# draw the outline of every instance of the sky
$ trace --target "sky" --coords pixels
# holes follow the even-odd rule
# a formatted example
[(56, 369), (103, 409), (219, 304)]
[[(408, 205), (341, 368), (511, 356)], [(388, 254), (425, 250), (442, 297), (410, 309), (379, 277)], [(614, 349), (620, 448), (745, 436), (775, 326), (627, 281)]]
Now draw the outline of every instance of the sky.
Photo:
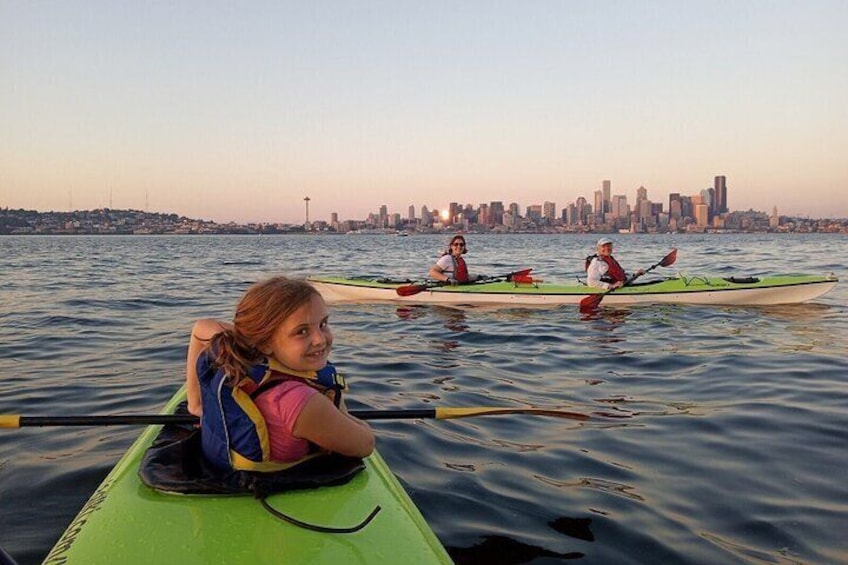
[(727, 178), (729, 208), (824, 218), (848, 217), (848, 2), (842, 0), (650, 1), (388, 1), (154, 2), (0, 0), (0, 207), (61, 211), (109, 207), (171, 213), (218, 221), (303, 223), (308, 195), (310, 220), (363, 219), (383, 205), (405, 217), (409, 206), (443, 209), (451, 202), (476, 205), (494, 200), (525, 206), (555, 201), (558, 210), (583, 195), (590, 201), (605, 179), (633, 205), (637, 188), (644, 185), (651, 200), (667, 205), (669, 192), (693, 195), (712, 185), (716, 174)]

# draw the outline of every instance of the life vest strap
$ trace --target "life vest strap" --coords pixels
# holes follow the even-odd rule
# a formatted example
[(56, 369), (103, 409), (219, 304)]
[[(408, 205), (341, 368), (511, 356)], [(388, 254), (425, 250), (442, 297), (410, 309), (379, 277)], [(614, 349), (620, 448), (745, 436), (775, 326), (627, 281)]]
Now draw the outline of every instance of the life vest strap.
[(346, 384), (341, 376), (336, 374), (333, 385), (328, 387), (315, 381), (315, 379), (307, 378), (277, 371), (269, 371), (269, 376), (249, 394), (252, 401), (262, 394), (287, 381), (296, 380), (304, 383), (313, 388), (318, 389), (323, 395), (330, 391), (335, 391), (333, 402), (338, 409), (340, 405), (343, 391), (346, 390)]
[(242, 471), (251, 471), (267, 473), (286, 470), (315, 457), (326, 454), (326, 451), (318, 451), (309, 454), (295, 461), (287, 462), (266, 461), (260, 462), (254, 461), (243, 456), (237, 452), (231, 449), (230, 452), (230, 459), (234, 469)]

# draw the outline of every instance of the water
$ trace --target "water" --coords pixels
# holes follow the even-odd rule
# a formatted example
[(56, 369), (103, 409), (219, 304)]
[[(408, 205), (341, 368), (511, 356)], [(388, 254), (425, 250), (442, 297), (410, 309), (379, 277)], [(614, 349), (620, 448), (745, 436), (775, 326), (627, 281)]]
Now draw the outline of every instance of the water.
[[(848, 286), (845, 281), (848, 239), (839, 235), (618, 236), (617, 257), (630, 270), (654, 264), (676, 245), (680, 250), (676, 264), (665, 273), (736, 275), (834, 272), (844, 278), (834, 291), (810, 304), (774, 307), (652, 306), (604, 309), (596, 316), (582, 316), (575, 307), (506, 310), (352, 305), (333, 307), (331, 321), (337, 338), (333, 360), (351, 382), (350, 408), (411, 408), (437, 406), (514, 405), (554, 406), (596, 415), (589, 423), (524, 415), (445, 421), (377, 422), (378, 447), (457, 563), (552, 563), (567, 559), (588, 563), (848, 563), (848, 488), (844, 479), (848, 455)], [(43, 415), (156, 412), (181, 383), (188, 333), (194, 318), (229, 316), (248, 283), (273, 274), (422, 276), (447, 238), (439, 236), (358, 236), (336, 237), (285, 236), (129, 237), (2, 237), (0, 245), (0, 413)], [(129, 428), (27, 428), (0, 431), (0, 545), (23, 565), (38, 563), (140, 430)], [(469, 236), (471, 269), (495, 275), (528, 266), (546, 280), (574, 281), (597, 236)]]

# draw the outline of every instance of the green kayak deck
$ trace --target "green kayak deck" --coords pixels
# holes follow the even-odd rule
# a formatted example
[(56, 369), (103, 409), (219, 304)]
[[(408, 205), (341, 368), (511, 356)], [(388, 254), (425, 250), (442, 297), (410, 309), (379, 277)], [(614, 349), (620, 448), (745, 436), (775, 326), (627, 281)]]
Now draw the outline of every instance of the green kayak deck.
[[(378, 504), (382, 509), (364, 529), (351, 534), (321, 533), (297, 527), (274, 517), (252, 496), (193, 496), (161, 493), (144, 485), (138, 477), (138, 466), (145, 451), (162, 426), (149, 426), (104, 480), (60, 538), (45, 560), (45, 564), (156, 564), (173, 563), (182, 565), (197, 564), (331, 563), (348, 565), (358, 563), (450, 563), (451, 559), (431, 529), (379, 454), (375, 452), (365, 460), (366, 468), (345, 485), (275, 494), (266, 499), (273, 508), (306, 522), (335, 527), (346, 527), (360, 523)], [(172, 413), (184, 394), (182, 390), (166, 405), (165, 413)]]

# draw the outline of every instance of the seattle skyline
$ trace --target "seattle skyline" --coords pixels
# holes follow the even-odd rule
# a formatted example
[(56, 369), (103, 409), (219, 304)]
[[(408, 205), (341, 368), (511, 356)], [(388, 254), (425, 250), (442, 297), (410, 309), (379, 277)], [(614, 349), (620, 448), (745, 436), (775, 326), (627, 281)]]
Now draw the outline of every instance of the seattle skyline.
[(848, 51), (840, 23), (848, 19), (847, 3), (817, 0), (812, 2), (687, 3), (541, 2), (525, 5), (433, 2), (293, 3), (126, 5), (99, 3), (89, 9), (64, 4), (2, 3), (0, 11), (0, 197), (0, 206), (41, 210), (120, 208), (170, 211), (217, 221), (301, 223), (308, 195), (310, 218), (363, 218), (383, 204), (403, 214), (410, 203), (441, 209), (455, 201), (476, 204), (495, 201), (564, 204), (600, 190), (604, 178), (629, 199), (644, 186), (658, 203), (672, 193), (698, 194), (719, 171), (733, 181), (732, 210), (754, 209), (815, 218), (848, 217), (848, 170), (841, 156), (848, 144), (848, 83), (840, 66)]
[[(284, 214), (289, 220), (274, 219), (238, 221), (226, 215), (219, 217), (202, 217), (220, 223), (234, 222), (247, 224), (260, 223), (297, 224), (312, 221), (327, 222), (329, 217), (337, 217), (342, 220), (359, 221), (372, 215), (383, 207), (389, 208), (389, 213), (408, 214), (410, 209), (427, 209), (431, 212), (445, 210), (452, 204), (459, 204), (476, 207), (498, 201), (494, 199), (473, 203), (460, 199), (441, 205), (432, 205), (426, 202), (416, 204), (407, 202), (394, 209), (385, 204), (375, 204), (360, 217), (347, 217), (335, 210), (331, 210), (326, 217), (317, 217), (309, 212), (309, 202), (313, 200), (310, 196), (292, 195), (292, 211), (299, 203), (301, 217), (298, 221), (296, 210)], [(780, 215), (816, 219), (848, 219), (848, 215), (830, 214), (815, 216), (780, 210), (778, 206), (763, 203), (745, 208), (728, 207), (727, 194), (727, 186), (723, 184), (726, 177), (721, 175), (715, 177), (716, 184), (696, 191), (688, 192), (672, 192), (658, 199), (653, 193), (648, 198), (651, 202), (662, 205), (664, 213), (670, 213), (670, 199), (677, 196), (697, 197), (707, 190), (713, 191), (714, 198), (724, 198), (717, 201), (719, 213), (752, 210), (771, 214), (776, 210)], [(628, 206), (639, 199), (639, 192), (650, 192), (642, 185), (633, 189), (634, 199), (629, 198), (627, 194), (612, 194), (612, 183), (608, 180), (603, 180), (600, 188), (587, 195), (583, 194), (565, 201), (527, 201), (521, 198), (506, 198), (500, 201), (527, 207), (535, 207), (541, 205), (555, 205), (557, 218), (564, 212), (564, 208), (582, 200), (590, 204), (601, 195), (608, 204), (619, 199)], [(63, 212), (108, 209), (142, 210), (146, 212), (171, 213), (195, 217), (180, 210), (151, 209), (146, 194), (143, 207), (114, 206), (112, 190), (109, 191), (107, 203), (85, 208), (74, 206), (72, 194), (68, 195), (69, 200), (66, 208), (32, 209), (39, 212)], [(27, 209), (26, 207), (0, 203), (0, 208)], [(722, 181), (723, 193), (717, 191), (719, 177)], [(716, 213), (714, 208), (709, 214)]]

